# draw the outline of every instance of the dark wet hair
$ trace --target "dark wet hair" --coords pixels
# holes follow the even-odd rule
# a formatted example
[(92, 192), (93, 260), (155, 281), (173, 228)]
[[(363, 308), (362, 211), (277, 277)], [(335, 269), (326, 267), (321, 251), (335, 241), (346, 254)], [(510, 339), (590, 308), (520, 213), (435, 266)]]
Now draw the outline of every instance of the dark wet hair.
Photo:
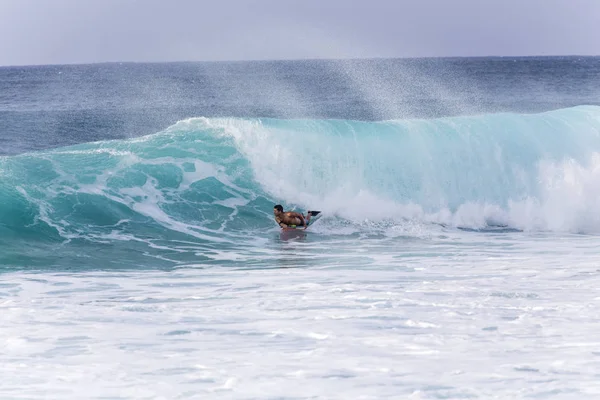
[(281, 212), (283, 212), (283, 208), (282, 205), (278, 205), (280, 204), (276, 205), (275, 204), (274, 209), (276, 209)]

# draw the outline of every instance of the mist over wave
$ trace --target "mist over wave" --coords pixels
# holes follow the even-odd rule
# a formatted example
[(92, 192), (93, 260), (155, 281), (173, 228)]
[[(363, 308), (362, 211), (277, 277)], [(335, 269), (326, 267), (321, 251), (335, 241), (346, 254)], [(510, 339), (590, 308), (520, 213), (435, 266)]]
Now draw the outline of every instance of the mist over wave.
[(314, 229), (322, 233), (358, 232), (365, 229), (387, 229), (413, 223), (477, 229), (501, 226), (516, 229), (600, 233), (600, 106), (582, 106), (538, 114), (496, 114), (435, 119), (364, 122), (344, 120), (309, 120), (194, 118), (184, 120), (157, 134), (134, 139), (90, 143), (48, 151), (0, 158), (0, 229), (5, 240), (26, 238), (49, 242), (80, 239), (102, 242), (156, 238), (229, 243), (250, 232), (275, 230), (271, 215), (272, 205), (280, 202), (290, 208), (323, 210), (326, 216)]

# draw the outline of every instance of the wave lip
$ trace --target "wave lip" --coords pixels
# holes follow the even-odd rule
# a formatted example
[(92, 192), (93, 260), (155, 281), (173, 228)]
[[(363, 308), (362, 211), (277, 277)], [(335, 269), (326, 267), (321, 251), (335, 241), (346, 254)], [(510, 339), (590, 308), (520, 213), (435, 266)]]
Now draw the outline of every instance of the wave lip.
[(582, 106), (539, 114), (499, 114), (424, 120), (399, 120), (372, 122), (341, 120), (306, 120), (193, 118), (181, 121), (158, 134), (133, 139), (90, 143), (55, 150), (0, 158), (0, 227), (4, 240), (36, 240), (42, 242), (140, 240), (154, 238), (228, 244), (247, 237), (249, 232), (265, 232), (275, 228), (270, 215), (273, 203), (304, 209), (318, 208), (326, 213), (321, 229), (336, 225), (353, 226), (353, 230), (434, 224), (479, 229), (494, 226), (533, 231), (600, 232), (600, 106)]
[(250, 163), (255, 179), (265, 191), (277, 199), (304, 207), (313, 207), (316, 203), (320, 209), (352, 221), (416, 221), (474, 228), (490, 226), (508, 226), (516, 229), (587, 232), (600, 230), (600, 225), (594, 220), (597, 214), (597, 155), (600, 151), (600, 106), (582, 106), (538, 114), (498, 114), (423, 120), (401, 120), (374, 122), (338, 120), (271, 120), (249, 121), (213, 120), (209, 123), (234, 138), (237, 148)]

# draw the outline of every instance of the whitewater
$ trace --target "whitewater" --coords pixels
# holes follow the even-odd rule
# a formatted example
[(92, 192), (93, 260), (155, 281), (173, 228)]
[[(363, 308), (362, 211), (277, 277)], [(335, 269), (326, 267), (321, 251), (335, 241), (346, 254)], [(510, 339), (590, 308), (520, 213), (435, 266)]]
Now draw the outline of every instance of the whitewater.
[[(514, 67), (529, 71), (531, 61), (465, 60), (461, 67), (500, 74), (478, 82), (503, 87), (476, 104), (500, 101), (510, 106), (441, 112), (437, 104), (420, 115), (400, 115), (395, 107), (349, 111), (357, 105), (344, 86), (318, 91), (311, 81), (320, 76), (319, 85), (342, 85), (313, 65), (296, 90), (320, 97), (313, 104), (334, 104), (325, 115), (299, 107), (298, 93), (272, 91), (273, 95), (295, 100), (296, 110), (265, 111), (274, 100), (260, 100), (255, 108), (243, 102), (255, 98), (261, 80), (306, 71), (306, 64), (285, 64), (266, 78), (256, 65), (99, 66), (94, 79), (114, 85), (145, 79), (151, 73), (188, 77), (189, 96), (171, 89), (171, 96), (211, 98), (210, 79), (239, 79), (247, 92), (241, 101), (238, 92), (218, 98), (214, 107), (173, 108), (162, 95), (153, 104), (163, 127), (138, 124), (141, 107), (91, 83), (87, 97), (68, 103), (66, 94), (79, 87), (92, 66), (46, 67), (30, 71), (4, 70), (6, 90), (23, 90), (16, 82), (44, 82), (45, 98), (0, 96), (0, 143), (4, 143), (0, 170), (0, 398), (189, 399), (202, 398), (269, 399), (426, 399), (499, 398), (579, 399), (600, 397), (600, 316), (600, 271), (597, 257), (600, 229), (600, 105), (590, 102), (589, 82), (573, 72), (560, 88), (579, 88), (581, 95), (557, 93), (540, 109), (527, 108), (529, 91), (518, 92)], [(274, 203), (294, 211), (321, 210), (324, 216), (306, 231), (282, 233), (272, 218)], [(567, 60), (538, 60), (542, 78), (553, 82)], [(129, 136), (117, 132), (131, 125), (147, 131)], [(407, 65), (395, 66), (394, 80), (405, 75)], [(384, 104), (363, 91), (366, 104)], [(49, 103), (50, 92), (64, 100)], [(467, 85), (455, 95), (468, 97)], [(429, 74), (430, 60), (419, 71)], [(422, 88), (407, 89), (415, 97)]]

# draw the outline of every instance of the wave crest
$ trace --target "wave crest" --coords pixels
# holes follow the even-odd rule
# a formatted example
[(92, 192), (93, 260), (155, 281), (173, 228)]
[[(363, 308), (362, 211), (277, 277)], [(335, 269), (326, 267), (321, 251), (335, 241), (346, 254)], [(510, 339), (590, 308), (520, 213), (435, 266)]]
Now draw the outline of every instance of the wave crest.
[(336, 120), (216, 119), (196, 118), (181, 121), (158, 134), (129, 140), (90, 143), (57, 150), (0, 158), (0, 228), (6, 237), (39, 237), (45, 240), (105, 240), (153, 237), (223, 241), (249, 231), (272, 229), (271, 204), (281, 202), (290, 207), (319, 208), (329, 216), (359, 229), (367, 225), (395, 226), (417, 222), (480, 229), (494, 225), (517, 229), (586, 232), (600, 232), (600, 107), (584, 106), (534, 115), (500, 114), (427, 120), (407, 120), (372, 122)]

